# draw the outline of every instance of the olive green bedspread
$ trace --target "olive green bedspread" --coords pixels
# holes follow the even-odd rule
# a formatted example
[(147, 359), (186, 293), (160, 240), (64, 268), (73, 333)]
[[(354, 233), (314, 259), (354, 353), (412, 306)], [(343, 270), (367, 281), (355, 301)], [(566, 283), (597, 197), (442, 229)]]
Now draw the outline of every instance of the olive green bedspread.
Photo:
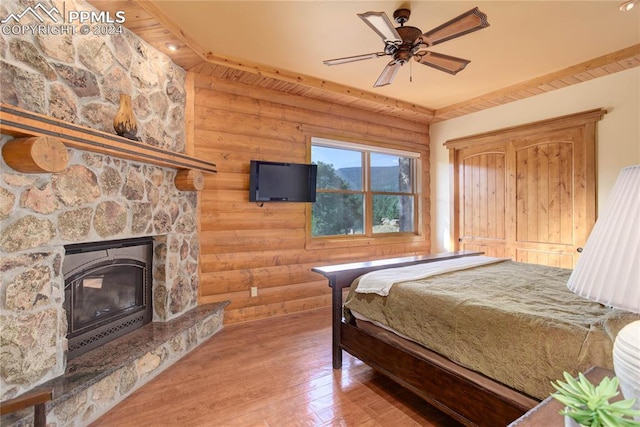
[(564, 370), (575, 375), (591, 366), (596, 365), (612, 368), (612, 348), (615, 335), (627, 323), (640, 319), (638, 315), (604, 307), (574, 294), (565, 287), (571, 270), (507, 261), (445, 274), (413, 282), (394, 284), (387, 297), (371, 294), (358, 294), (353, 284), (345, 303), (346, 315), (351, 310), (388, 327), (463, 366), (469, 368), (536, 398), (543, 399), (553, 391), (550, 382), (561, 378)]

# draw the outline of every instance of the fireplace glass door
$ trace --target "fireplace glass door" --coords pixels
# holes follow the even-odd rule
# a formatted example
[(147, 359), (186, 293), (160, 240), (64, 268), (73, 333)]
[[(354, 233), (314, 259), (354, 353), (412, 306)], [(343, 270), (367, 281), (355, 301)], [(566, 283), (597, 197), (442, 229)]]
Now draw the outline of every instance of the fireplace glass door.
[(65, 306), (68, 324), (69, 358), (74, 357), (125, 334), (151, 321), (151, 277), (152, 239), (146, 238), (67, 246), (63, 270), (65, 277)]

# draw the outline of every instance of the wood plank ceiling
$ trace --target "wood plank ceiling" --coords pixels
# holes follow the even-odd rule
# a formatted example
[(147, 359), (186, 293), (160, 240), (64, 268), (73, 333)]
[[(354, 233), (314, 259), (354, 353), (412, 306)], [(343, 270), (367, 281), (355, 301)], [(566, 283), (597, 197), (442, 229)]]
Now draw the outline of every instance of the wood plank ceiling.
[[(151, 2), (138, 0), (88, 0), (98, 10), (108, 11), (113, 15), (117, 11), (125, 11), (127, 19), (124, 25), (156, 49), (166, 54), (178, 65), (186, 70), (223, 79), (245, 83), (283, 92), (312, 98), (426, 124), (450, 119), (558, 89), (635, 67), (640, 66), (640, 43), (636, 45), (551, 73), (436, 110), (430, 109), (407, 102), (308, 76), (219, 55), (204, 50), (178, 27)], [(180, 49), (171, 52), (167, 47), (167, 43), (174, 43)]]

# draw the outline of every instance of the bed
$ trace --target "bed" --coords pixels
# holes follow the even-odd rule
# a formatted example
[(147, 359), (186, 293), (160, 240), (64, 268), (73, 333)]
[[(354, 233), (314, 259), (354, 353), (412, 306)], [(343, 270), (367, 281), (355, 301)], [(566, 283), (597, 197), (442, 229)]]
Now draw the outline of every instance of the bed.
[[(416, 271), (429, 270), (440, 264), (478, 263), (481, 253), (464, 251), (450, 253), (320, 267), (312, 269), (328, 278), (332, 289), (333, 321), (333, 368), (340, 369), (343, 349), (397, 382), (466, 425), (491, 426), (507, 425), (544, 399), (550, 391), (550, 380), (560, 378), (563, 370), (576, 373), (594, 365), (611, 368), (611, 348), (615, 335), (625, 324), (638, 319), (638, 315), (605, 308), (572, 294), (565, 286), (570, 270), (488, 259), (488, 263), (413, 280)], [(370, 273), (377, 275), (397, 276), (407, 280), (384, 289), (378, 289), (380, 281), (371, 286)], [(542, 292), (550, 301), (542, 303), (529, 300), (539, 283), (552, 283), (555, 290)], [(501, 296), (501, 288), (510, 288), (516, 296)], [(343, 307), (343, 290), (350, 289)], [(362, 285), (365, 293), (355, 291), (355, 285)], [(508, 281), (502, 276), (508, 273), (513, 277)]]

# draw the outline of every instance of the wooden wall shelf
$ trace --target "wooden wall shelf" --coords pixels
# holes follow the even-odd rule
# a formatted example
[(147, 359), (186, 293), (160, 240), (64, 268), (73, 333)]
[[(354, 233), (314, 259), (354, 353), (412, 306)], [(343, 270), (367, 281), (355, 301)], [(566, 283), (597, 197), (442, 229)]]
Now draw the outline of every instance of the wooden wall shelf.
[(14, 136), (14, 138), (47, 137), (60, 140), (67, 147), (94, 152), (139, 162), (182, 170), (193, 171), (188, 173), (181, 173), (181, 183), (185, 189), (197, 190), (201, 189), (203, 180), (198, 176), (203, 173), (217, 173), (215, 163), (205, 161), (180, 153), (170, 151), (139, 142), (67, 122), (51, 117), (31, 112), (5, 103), (0, 103), (0, 133)]

